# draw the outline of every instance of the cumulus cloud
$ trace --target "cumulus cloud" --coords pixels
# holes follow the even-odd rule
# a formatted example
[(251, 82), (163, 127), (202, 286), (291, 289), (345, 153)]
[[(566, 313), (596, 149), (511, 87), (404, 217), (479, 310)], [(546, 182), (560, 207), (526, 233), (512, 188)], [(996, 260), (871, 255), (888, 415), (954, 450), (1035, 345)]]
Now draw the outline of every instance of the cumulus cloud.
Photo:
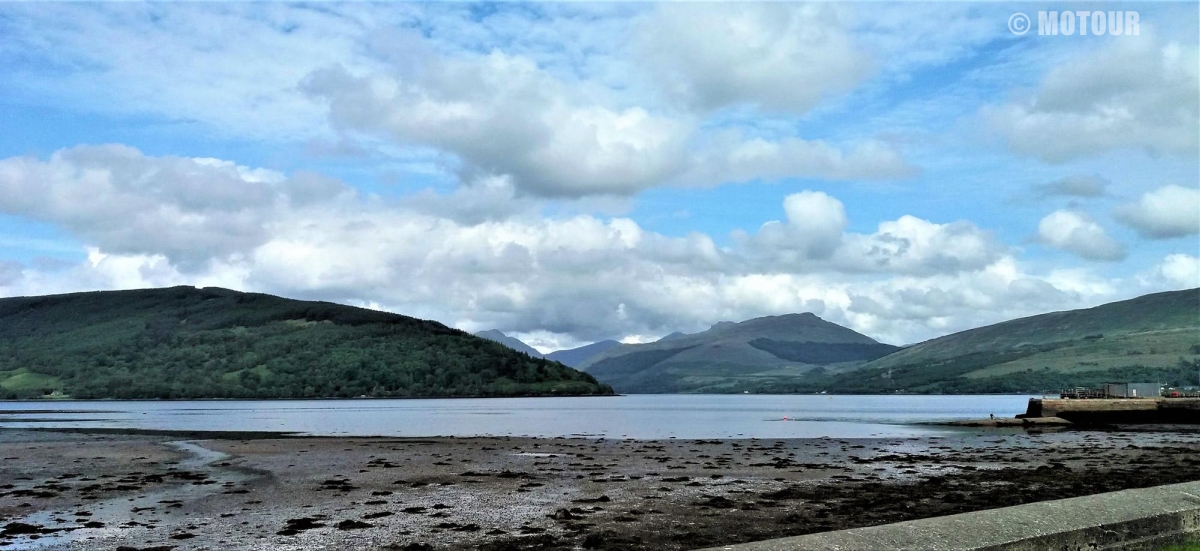
[(1142, 195), (1138, 201), (1118, 207), (1115, 212), (1117, 219), (1135, 230), (1143, 237), (1151, 239), (1162, 239), (1188, 236), (1200, 233), (1200, 189), (1172, 185), (1168, 185)]
[[(894, 342), (906, 342), (979, 321), (979, 315), (963, 316), (978, 304), (989, 304), (1022, 275), (988, 233), (965, 221), (940, 224), (909, 216), (882, 223), (871, 235), (848, 232), (849, 216), (843, 204), (829, 194), (808, 190), (782, 199), (783, 218), (722, 247), (704, 233), (670, 236), (647, 230), (631, 219), (583, 214), (549, 216), (517, 206), (505, 215), (479, 216), (477, 204), (452, 209), (461, 196), (428, 194), (420, 201), (388, 201), (347, 192), (339, 182), (311, 174), (285, 175), (217, 160), (147, 156), (121, 145), (64, 149), (45, 160), (23, 157), (0, 160), (0, 209), (7, 213), (61, 225), (87, 245), (87, 261), (70, 266), (6, 265), (0, 271), (0, 295), (185, 284), (214, 285), (377, 307), (469, 328), (494, 327), (566, 343), (698, 329), (721, 319), (734, 320), (793, 311), (811, 311)], [(912, 294), (939, 314), (915, 323), (916, 307), (890, 316), (865, 310), (866, 297), (882, 305), (894, 294)], [(490, 181), (494, 201), (516, 200), (504, 181)], [(1044, 295), (1064, 286), (1025, 285)]]
[(952, 273), (982, 269), (1004, 258), (1009, 252), (990, 232), (982, 230), (968, 221), (959, 221), (943, 224), (935, 223), (906, 214), (897, 220), (881, 222), (876, 233), (865, 235), (853, 235), (844, 249), (838, 252), (837, 263), (843, 269), (849, 271), (867, 271), (918, 274)]
[(485, 55), (451, 58), (429, 53), (419, 65), (398, 65), (390, 72), (357, 76), (338, 66), (313, 72), (302, 86), (312, 97), (328, 102), (330, 121), (343, 131), (382, 135), (402, 145), (432, 147), (452, 153), (465, 163), (467, 170), (510, 179), (519, 191), (550, 197), (576, 197), (602, 194), (625, 195), (663, 184), (715, 185), (731, 181), (809, 177), (833, 179), (885, 179), (909, 176), (916, 172), (890, 144), (869, 140), (840, 148), (825, 141), (786, 137), (776, 139), (744, 138), (735, 130), (706, 135), (696, 114), (649, 110), (638, 106), (616, 107), (587, 83), (568, 82), (549, 73), (530, 59), (495, 51)]
[(1157, 40), (1152, 29), (1143, 24), (1143, 34), (1110, 41), (1089, 55), (1071, 59), (1052, 69), (1032, 96), (1008, 104), (987, 106), (982, 110), (983, 120), (1002, 134), (1015, 152), (1058, 163), (1115, 149), (1139, 149), (1154, 155), (1195, 157), (1200, 146), (1200, 100), (1195, 92), (1200, 86), (1200, 61), (1196, 46)]
[(576, 90), (544, 71), (529, 59), (496, 51), (479, 57), (449, 58), (432, 56), (414, 68), (395, 67), (395, 73), (356, 77), (340, 66), (314, 72), (305, 80), (304, 89), (314, 97), (328, 101), (332, 123), (343, 129), (383, 134), (407, 145), (431, 146), (450, 151), (480, 171), (513, 176), (522, 187), (542, 195), (578, 195), (631, 192), (656, 184), (677, 170), (683, 161), (687, 124), (637, 107), (609, 108), (578, 94)]
[(855, 44), (837, 7), (829, 4), (809, 4), (764, 3), (758, 4), (659, 5), (653, 14), (642, 22), (640, 31), (642, 55), (649, 60), (662, 84), (671, 94), (705, 110), (750, 103), (767, 111), (804, 113), (828, 96), (844, 92), (861, 82), (871, 71), (873, 64), (867, 52)]
[[(1166, 256), (1161, 263), (1152, 270), (1150, 275), (1153, 279), (1165, 281), (1170, 288), (1183, 289), (1200, 287), (1200, 256), (1176, 253)], [(1152, 280), (1151, 285), (1158, 282)]]
[(59, 225), (93, 245), (117, 254), (161, 254), (184, 267), (195, 267), (211, 259), (246, 253), (269, 239), (269, 226), (281, 210), (332, 199), (348, 190), (340, 183), (306, 173), (289, 179), (273, 171), (243, 167), (227, 161), (177, 157), (147, 157), (134, 148), (119, 145), (83, 146), (57, 151), (45, 161), (26, 156), (0, 160), (0, 211)]
[(1086, 259), (1096, 261), (1116, 261), (1124, 259), (1127, 253), (1124, 245), (1109, 236), (1101, 226), (1085, 214), (1066, 210), (1058, 210), (1044, 217), (1038, 224), (1038, 239), (1042, 244), (1072, 253)]
[(817, 260), (829, 258), (840, 245), (848, 222), (843, 203), (822, 192), (805, 191), (787, 196), (784, 200), (785, 221), (772, 221), (765, 223), (753, 237), (738, 235), (739, 239), (755, 254), (778, 261), (783, 260), (801, 264), (810, 259)]
[(732, 252), (741, 256), (740, 264), (764, 271), (780, 270), (796, 273), (829, 272), (843, 274), (859, 274), (878, 273), (916, 275), (947, 274), (982, 269), (1004, 258), (1010, 251), (990, 233), (980, 229), (970, 222), (962, 221), (940, 224), (909, 215), (890, 221), (881, 222), (874, 233), (865, 234), (845, 232), (849, 223), (844, 206), (839, 200), (821, 192), (807, 191), (790, 195), (784, 199), (785, 220), (766, 222), (756, 234), (735, 233), (734, 238), (739, 247)]

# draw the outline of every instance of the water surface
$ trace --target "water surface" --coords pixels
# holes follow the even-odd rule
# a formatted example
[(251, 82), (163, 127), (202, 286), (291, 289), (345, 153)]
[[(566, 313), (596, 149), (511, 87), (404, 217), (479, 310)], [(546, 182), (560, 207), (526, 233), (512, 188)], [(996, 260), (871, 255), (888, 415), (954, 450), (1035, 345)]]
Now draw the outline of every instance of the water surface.
[(670, 438), (849, 438), (922, 436), (952, 433), (955, 429), (923, 425), (919, 423), (996, 416), (1010, 417), (1025, 410), (1029, 395), (936, 396), (752, 395), (630, 395), (614, 397), (467, 399), (218, 401), (96, 401), (0, 402), (0, 427), (87, 427), (174, 430), (247, 431), (282, 431), (325, 436), (596, 436), (644, 439)]

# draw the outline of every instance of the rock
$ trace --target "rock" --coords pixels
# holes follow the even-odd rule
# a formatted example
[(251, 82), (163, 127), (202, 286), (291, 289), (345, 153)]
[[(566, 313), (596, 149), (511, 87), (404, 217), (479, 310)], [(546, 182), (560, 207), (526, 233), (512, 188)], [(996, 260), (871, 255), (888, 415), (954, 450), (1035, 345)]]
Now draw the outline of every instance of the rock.
[(41, 533), (43, 529), (41, 526), (28, 524), (19, 522), (8, 523), (0, 532), (0, 535), (8, 536), (34, 534)]
[(696, 506), (703, 507), (708, 507), (722, 509), (732, 508), (737, 504), (733, 501), (723, 496), (702, 496), (707, 499), (695, 503)]
[(434, 548), (431, 545), (423, 543), (411, 543), (403, 545), (397, 544), (391, 544), (382, 548), (389, 551), (433, 551)]
[(349, 519), (340, 522), (335, 526), (340, 530), (352, 530), (370, 528), (374, 526), (372, 524), (360, 521)]
[(315, 519), (304, 517), (305, 518), (291, 519), (287, 520), (285, 528), (276, 533), (279, 535), (290, 536), (298, 534), (299, 532), (323, 527), (326, 526)]

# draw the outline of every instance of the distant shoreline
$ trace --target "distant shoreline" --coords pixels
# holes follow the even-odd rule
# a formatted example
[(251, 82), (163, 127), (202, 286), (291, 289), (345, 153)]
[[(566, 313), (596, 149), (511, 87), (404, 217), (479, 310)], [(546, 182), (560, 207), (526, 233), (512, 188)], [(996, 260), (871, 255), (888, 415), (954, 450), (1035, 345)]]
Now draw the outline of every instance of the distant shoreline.
[(283, 398), (41, 398), (19, 399), (0, 399), (0, 403), (110, 402), (185, 402), (189, 401), (218, 402), (251, 401), (294, 401), (375, 400), (476, 399), (551, 398), (609, 398), (635, 395), (640, 396), (837, 396), (842, 397), (865, 396), (877, 397), (884, 396), (921, 396), (925, 397), (942, 396), (954, 397), (967, 396), (1015, 396), (1032, 397), (1045, 396), (1058, 393), (1008, 392), (994, 392), (992, 393), (964, 393), (960, 394), (938, 393), (934, 394), (914, 393), (748, 393), (642, 393), (523, 395), (499, 396), (416, 396), (394, 397), (325, 397)]
[(248, 401), (318, 401), (341, 400), (411, 400), (434, 399), (501, 399), (524, 398), (580, 398), (593, 397), (602, 398), (620, 396), (625, 394), (557, 394), (547, 395), (543, 394), (496, 396), (477, 395), (473, 396), (421, 396), (385, 397), (315, 397), (293, 398), (71, 398), (67, 397), (59, 398), (0, 399), (0, 404), (7, 403), (48, 403), (71, 402), (183, 402), (194, 401), (217, 402)]

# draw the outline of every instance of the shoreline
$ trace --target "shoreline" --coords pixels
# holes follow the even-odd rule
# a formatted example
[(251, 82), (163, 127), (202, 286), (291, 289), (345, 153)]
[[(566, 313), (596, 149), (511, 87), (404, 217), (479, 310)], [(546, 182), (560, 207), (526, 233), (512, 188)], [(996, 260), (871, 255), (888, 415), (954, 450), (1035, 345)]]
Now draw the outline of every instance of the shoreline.
[(1, 399), (0, 404), (9, 403), (48, 403), (71, 402), (99, 402), (103, 403), (126, 402), (186, 402), (190, 401), (203, 402), (262, 401), (294, 401), (375, 400), (419, 400), (492, 399), (541, 398), (609, 398), (626, 395), (618, 393), (609, 394), (538, 394), (493, 396), (485, 395), (463, 396), (388, 396), (323, 397), (283, 398), (73, 398), (69, 397), (49, 398)]
[[(11, 487), (0, 487), (0, 527), (37, 518), (38, 536), (76, 539), (67, 549), (168, 546), (240, 549), (271, 547), (382, 549), (478, 549), (488, 551), (584, 549), (681, 550), (894, 522), (1177, 481), (1200, 480), (1200, 433), (1061, 431), (1045, 432), (966, 430), (947, 436), (834, 439), (628, 440), (599, 438), (449, 437), (315, 437), (254, 433), (150, 432), (121, 433), (0, 429), (0, 452)], [(221, 458), (200, 466), (178, 443), (182, 439)], [(8, 534), (0, 543), (21, 543), (28, 535)], [(143, 495), (159, 497), (130, 506), (126, 499)], [(89, 522), (121, 529), (86, 528)]]
[(490, 396), (486, 395), (466, 396), (397, 396), (391, 397), (377, 396), (333, 397), (265, 398), (81, 398), (62, 397), (22, 398), (0, 399), (0, 404), (9, 403), (99, 402), (184, 402), (188, 401), (209, 402), (242, 401), (320, 401), (343, 400), (424, 400), (540, 398), (579, 398), (588, 397), (605, 398), (629, 396), (821, 396), (834, 396), (843, 397), (866, 396), (875, 397), (888, 396), (1018, 396), (1031, 398), (1049, 396), (1045, 393), (979, 392), (956, 394), (938, 393), (934, 394), (910, 393), (744, 393), (619, 393), (615, 392), (611, 394), (543, 394)]

